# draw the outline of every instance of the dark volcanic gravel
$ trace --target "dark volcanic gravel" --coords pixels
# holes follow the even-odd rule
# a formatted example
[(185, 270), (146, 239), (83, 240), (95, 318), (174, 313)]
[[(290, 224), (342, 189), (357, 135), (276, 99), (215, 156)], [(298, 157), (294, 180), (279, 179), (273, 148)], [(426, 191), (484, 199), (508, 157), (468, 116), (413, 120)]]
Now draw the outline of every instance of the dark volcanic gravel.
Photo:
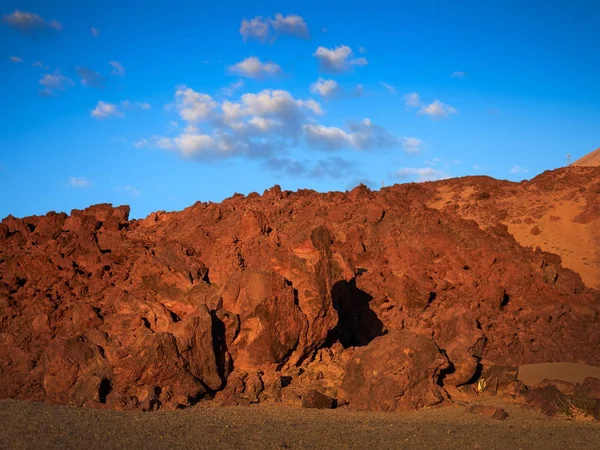
[(48, 449), (52, 448), (117, 449), (123, 448), (146, 449), (164, 448), (199, 449), (281, 448), (430, 449), (531, 449), (600, 448), (600, 424), (596, 422), (584, 422), (562, 419), (550, 419), (532, 411), (524, 410), (512, 405), (502, 405), (511, 415), (504, 421), (497, 421), (468, 413), (465, 408), (459, 406), (400, 414), (356, 412), (344, 409), (332, 410), (310, 410), (283, 406), (232, 407), (198, 406), (179, 411), (148, 413), (129, 413), (46, 405), (37, 403), (5, 400), (0, 402), (0, 449)]

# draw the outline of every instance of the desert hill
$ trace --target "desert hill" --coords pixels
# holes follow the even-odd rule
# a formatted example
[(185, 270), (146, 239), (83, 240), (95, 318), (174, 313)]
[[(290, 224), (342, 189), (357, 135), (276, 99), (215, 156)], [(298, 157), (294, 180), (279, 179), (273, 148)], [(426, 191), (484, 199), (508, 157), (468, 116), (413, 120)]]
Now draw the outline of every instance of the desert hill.
[[(83, 210), (18, 219), (9, 216), (0, 223), (0, 397), (109, 408), (147, 410), (182, 407), (208, 398), (227, 405), (282, 400), (297, 402), (316, 391), (355, 409), (396, 410), (436, 405), (471, 392), (480, 379), (490, 380), (524, 363), (567, 361), (600, 364), (600, 293), (598, 287), (600, 168), (571, 167), (542, 174), (529, 182), (513, 183), (482, 177), (470, 177), (433, 183), (399, 185), (374, 192), (362, 185), (346, 193), (288, 192), (275, 187), (262, 194), (236, 195), (218, 204), (199, 202), (178, 213), (157, 212), (142, 220), (128, 220), (128, 206), (96, 205)], [(516, 379), (502, 375), (495, 388), (518, 389)]]
[(600, 148), (586, 155), (572, 163), (571, 166), (577, 166), (596, 167), (600, 166)]

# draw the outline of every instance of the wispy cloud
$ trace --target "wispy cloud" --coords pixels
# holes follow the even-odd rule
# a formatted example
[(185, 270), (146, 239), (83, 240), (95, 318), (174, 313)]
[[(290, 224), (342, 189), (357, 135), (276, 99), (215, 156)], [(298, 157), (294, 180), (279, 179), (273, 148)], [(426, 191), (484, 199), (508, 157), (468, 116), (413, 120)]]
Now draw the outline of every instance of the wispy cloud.
[(90, 32), (92, 36), (96, 38), (99, 37), (100, 33), (100, 30), (92, 26), (91, 28), (90, 26)]
[(445, 172), (431, 167), (426, 167), (422, 168), (401, 168), (396, 172), (395, 176), (404, 179), (412, 179), (418, 182), (434, 181), (446, 179), (451, 177)]
[(413, 108), (418, 108), (418, 114), (427, 115), (433, 118), (445, 118), (458, 113), (457, 109), (436, 99), (430, 104), (424, 104), (421, 99), (418, 93), (409, 93), (404, 96), (406, 108), (408, 109)]
[(147, 102), (142, 102), (136, 101), (138, 102), (132, 102), (128, 100), (125, 100), (121, 102), (121, 106), (126, 109), (133, 108), (138, 108), (144, 110), (148, 110), (152, 109), (152, 105)]
[(49, 67), (42, 65), (44, 64), (40, 61), (37, 61), (32, 64), (32, 67), (39, 67), (45, 70), (48, 70), (49, 68)]
[(120, 117), (124, 117), (124, 114), (121, 112), (116, 104), (107, 103), (102, 101), (98, 101), (97, 105), (90, 113), (92, 117), (100, 119), (107, 118), (113, 116)]
[(511, 173), (516, 174), (521, 174), (528, 173), (529, 171), (529, 170), (520, 166), (516, 165), (514, 165), (510, 170)]
[(135, 197), (137, 197), (141, 195), (141, 191), (138, 189), (128, 185), (125, 185), (123, 189), (129, 194)]
[(464, 78), (468, 75), (464, 72), (460, 71), (455, 71), (449, 76), (452, 78)]
[(322, 71), (332, 73), (339, 73), (347, 71), (356, 66), (363, 66), (368, 64), (367, 59), (363, 57), (355, 58), (352, 50), (349, 46), (341, 45), (335, 48), (331, 49), (321, 46), (312, 54), (318, 59), (320, 68)]
[(60, 32), (62, 29), (62, 24), (55, 20), (46, 20), (37, 14), (16, 9), (12, 13), (3, 15), (2, 22), (11, 27), (16, 29), (23, 34), (28, 35), (35, 35), (37, 36), (45, 32)]
[(410, 154), (414, 153), (418, 153), (421, 151), (424, 144), (422, 140), (414, 137), (403, 137), (401, 140), (402, 147), (405, 152)]
[(72, 177), (74, 176), (70, 177), (66, 186), (68, 187), (81, 188), (85, 188), (91, 186), (91, 181), (84, 177)]
[(390, 94), (395, 95), (397, 94), (397, 91), (395, 87), (389, 84), (382, 81), (380, 81), (379, 84), (385, 88)]
[(277, 64), (271, 61), (263, 63), (258, 57), (251, 56), (229, 67), (229, 73), (248, 78), (262, 78), (270, 76), (278, 76), (281, 72), (281, 67)]
[(63, 91), (74, 84), (72, 80), (68, 77), (64, 76), (57, 70), (52, 74), (46, 74), (39, 80), (39, 84), (45, 87), (39, 91), (39, 93), (46, 96), (55, 94), (58, 91)]
[(16, 63), (22, 63), (23, 61), (20, 57), (14, 56), (12, 56), (9, 58), (11, 62)]
[(110, 75), (117, 76), (124, 76), (126, 72), (125, 69), (121, 63), (116, 61), (110, 61), (109, 63), (113, 68), (113, 69), (110, 73)]
[(285, 16), (279, 13), (272, 17), (266, 17), (258, 16), (251, 19), (243, 19), (239, 31), (245, 41), (252, 39), (257, 39), (262, 42), (274, 42), (279, 36), (291, 36), (306, 39), (310, 38), (307, 24), (301, 16), (292, 14)]
[(438, 100), (434, 100), (431, 104), (425, 105), (419, 110), (419, 114), (424, 114), (436, 118), (444, 118), (449, 116), (452, 114), (458, 114), (458, 110), (451, 106), (441, 102)]
[(242, 78), (231, 83), (226, 87), (221, 89), (221, 91), (225, 96), (230, 97), (234, 95), (237, 90), (241, 89), (244, 85), (244, 80), (243, 82)]
[(269, 171), (285, 175), (291, 177), (304, 177), (314, 179), (346, 179), (357, 175), (357, 164), (339, 157), (332, 157), (321, 159), (315, 161), (309, 160), (301, 160), (285, 157), (274, 157), (264, 161), (262, 167)]
[(418, 93), (409, 93), (404, 95), (405, 104), (406, 108), (417, 108), (421, 106), (421, 101), (420, 97)]

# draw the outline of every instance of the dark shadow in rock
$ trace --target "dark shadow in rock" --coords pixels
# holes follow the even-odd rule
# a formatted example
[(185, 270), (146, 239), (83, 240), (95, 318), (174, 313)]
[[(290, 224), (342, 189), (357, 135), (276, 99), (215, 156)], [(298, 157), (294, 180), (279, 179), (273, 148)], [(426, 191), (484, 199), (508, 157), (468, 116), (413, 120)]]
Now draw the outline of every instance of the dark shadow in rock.
[(338, 339), (344, 348), (355, 346), (365, 346), (375, 338), (386, 333), (383, 322), (379, 319), (375, 312), (370, 308), (371, 296), (357, 287), (355, 278), (347, 282), (343, 280), (335, 283), (332, 288), (331, 293), (334, 308), (338, 313), (338, 324), (330, 333), (328, 341), (333, 342)]

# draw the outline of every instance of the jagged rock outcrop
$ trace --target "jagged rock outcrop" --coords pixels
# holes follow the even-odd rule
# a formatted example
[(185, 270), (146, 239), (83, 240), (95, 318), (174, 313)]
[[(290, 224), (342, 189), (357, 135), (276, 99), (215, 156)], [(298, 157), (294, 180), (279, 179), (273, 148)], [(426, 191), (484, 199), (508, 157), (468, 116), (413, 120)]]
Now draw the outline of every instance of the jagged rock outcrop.
[[(231, 404), (279, 400), (300, 400), (315, 390), (353, 408), (385, 410), (407, 409), (444, 402), (459, 387), (476, 383), (482, 372), (496, 366), (553, 361), (573, 361), (600, 364), (600, 292), (586, 286), (578, 274), (561, 266), (561, 256), (521, 246), (502, 222), (486, 215), (487, 226), (463, 217), (453, 208), (432, 204), (433, 185), (398, 185), (374, 193), (362, 185), (347, 193), (288, 192), (275, 187), (263, 194), (237, 195), (220, 203), (198, 203), (178, 213), (157, 212), (142, 220), (128, 220), (128, 208), (96, 205), (81, 211), (18, 219), (9, 216), (0, 223), (0, 396), (107, 408), (152, 410), (187, 406), (205, 398)], [(600, 181), (600, 169), (571, 168), (556, 172), (558, 178), (579, 176), (579, 169)], [(548, 182), (543, 174), (535, 195)], [(537, 182), (534, 178), (524, 189), (534, 189)], [(517, 196), (522, 185), (511, 184)]]

